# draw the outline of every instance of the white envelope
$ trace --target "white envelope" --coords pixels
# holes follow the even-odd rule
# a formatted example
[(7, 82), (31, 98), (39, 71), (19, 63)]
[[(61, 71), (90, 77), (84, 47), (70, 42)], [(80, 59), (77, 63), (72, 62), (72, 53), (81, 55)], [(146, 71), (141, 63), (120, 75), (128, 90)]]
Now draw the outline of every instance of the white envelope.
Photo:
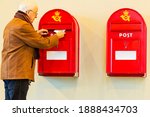
[(55, 33), (62, 31), (65, 32), (65, 30), (54, 30)]

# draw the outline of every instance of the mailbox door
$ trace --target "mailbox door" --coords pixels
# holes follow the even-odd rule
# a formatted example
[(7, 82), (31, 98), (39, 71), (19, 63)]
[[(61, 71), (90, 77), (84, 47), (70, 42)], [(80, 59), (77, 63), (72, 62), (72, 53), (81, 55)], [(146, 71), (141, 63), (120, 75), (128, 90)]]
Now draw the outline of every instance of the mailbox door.
[[(65, 38), (61, 39), (60, 38), (59, 45), (56, 47), (54, 47), (50, 49), (45, 50), (43, 54), (44, 54), (43, 57), (45, 58), (44, 61), (43, 72), (46, 73), (50, 73), (48, 72), (55, 73), (67, 73), (72, 71), (72, 73), (74, 73), (74, 69), (75, 65), (73, 63), (72, 64), (70, 60), (75, 60), (75, 51), (73, 46), (72, 48), (72, 44), (74, 41), (72, 39), (72, 35), (71, 28), (70, 30), (66, 30)], [(54, 30), (51, 30), (48, 32), (52, 34)], [(54, 67), (49, 67), (52, 66)], [(72, 53), (74, 54), (71, 54)]]
[[(140, 48), (138, 47), (142, 46), (140, 44), (140, 39), (136, 38), (132, 38), (132, 40), (127, 39), (113, 38), (112, 39), (112, 51), (111, 49), (112, 53), (112, 57), (114, 58), (112, 58), (113, 62), (112, 60), (113, 67), (112, 69), (114, 73), (123, 73), (121, 72), (128, 73), (133, 73), (135, 74), (139, 72), (141, 67), (140, 60), (141, 62), (140, 52)], [(129, 66), (130, 64), (130, 68)]]

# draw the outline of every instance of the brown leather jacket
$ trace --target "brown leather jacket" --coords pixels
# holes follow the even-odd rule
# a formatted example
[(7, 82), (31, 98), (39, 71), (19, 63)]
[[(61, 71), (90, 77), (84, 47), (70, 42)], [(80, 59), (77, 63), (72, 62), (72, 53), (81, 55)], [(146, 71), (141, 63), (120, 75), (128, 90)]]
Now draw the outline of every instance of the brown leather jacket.
[(56, 34), (50, 37), (44, 37), (37, 33), (30, 23), (28, 23), (18, 18), (14, 18), (8, 23), (4, 31), (4, 36), (3, 34), (4, 41), (2, 53), (1, 75), (1, 79), (4, 80), (23, 79), (28, 79), (34, 81), (34, 71), (35, 65), (34, 52), (34, 48), (41, 48), (41, 49), (54, 47), (55, 46), (57, 45), (59, 40)]

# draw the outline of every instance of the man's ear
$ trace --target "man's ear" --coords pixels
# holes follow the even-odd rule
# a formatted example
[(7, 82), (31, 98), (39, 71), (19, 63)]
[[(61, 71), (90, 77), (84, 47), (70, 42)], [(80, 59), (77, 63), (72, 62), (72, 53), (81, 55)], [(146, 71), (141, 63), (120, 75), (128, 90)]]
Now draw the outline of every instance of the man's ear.
[(30, 11), (28, 11), (30, 10), (26, 11), (26, 14), (29, 15)]

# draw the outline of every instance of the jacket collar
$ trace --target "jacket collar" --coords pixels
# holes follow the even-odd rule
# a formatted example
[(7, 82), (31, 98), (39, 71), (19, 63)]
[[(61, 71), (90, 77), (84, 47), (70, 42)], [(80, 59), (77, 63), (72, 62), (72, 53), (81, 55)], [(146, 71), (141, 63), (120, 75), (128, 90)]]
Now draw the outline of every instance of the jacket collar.
[(17, 11), (14, 16), (16, 18), (18, 18), (27, 22), (31, 24), (32, 26), (32, 23), (31, 23), (27, 14), (21, 11)]

